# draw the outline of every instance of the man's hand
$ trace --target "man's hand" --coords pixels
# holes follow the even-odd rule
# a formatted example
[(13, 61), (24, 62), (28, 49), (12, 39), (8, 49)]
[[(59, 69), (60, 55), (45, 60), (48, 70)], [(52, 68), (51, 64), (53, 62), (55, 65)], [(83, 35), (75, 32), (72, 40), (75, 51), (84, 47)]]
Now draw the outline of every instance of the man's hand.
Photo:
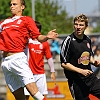
[(100, 67), (100, 61), (96, 61), (92, 64), (96, 67)]
[(52, 29), (54, 30), (49, 31), (47, 35), (47, 38), (49, 39), (53, 39), (57, 37), (58, 37), (58, 33), (54, 32), (56, 31), (56, 29)]
[(93, 72), (90, 70), (86, 69), (82, 69), (80, 73), (84, 76), (88, 76), (92, 74)]
[(49, 39), (56, 39), (54, 38), (58, 37), (58, 33), (54, 32), (57, 30), (55, 29), (50, 31), (49, 31), (47, 35), (42, 35), (42, 34), (37, 37), (37, 40), (40, 42), (44, 42), (48, 40)]
[(55, 72), (51, 72), (51, 78), (54, 82), (55, 86), (56, 84), (56, 79)]

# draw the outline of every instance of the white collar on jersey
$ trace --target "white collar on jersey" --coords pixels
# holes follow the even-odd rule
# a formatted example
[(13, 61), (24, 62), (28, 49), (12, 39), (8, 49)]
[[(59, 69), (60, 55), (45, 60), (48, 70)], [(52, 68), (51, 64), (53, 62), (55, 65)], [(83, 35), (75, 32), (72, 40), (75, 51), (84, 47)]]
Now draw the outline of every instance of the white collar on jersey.
[(33, 41), (30, 37), (28, 40), (28, 43), (36, 44), (40, 44), (42, 43), (37, 40), (38, 39), (33, 39)]
[(20, 18), (21, 17), (23, 16), (14, 16), (14, 17), (6, 19), (5, 21), (1, 23), (1, 26), (4, 24), (15, 21), (16, 20)]
[(15, 16), (10, 19), (14, 20), (19, 19), (21, 16)]

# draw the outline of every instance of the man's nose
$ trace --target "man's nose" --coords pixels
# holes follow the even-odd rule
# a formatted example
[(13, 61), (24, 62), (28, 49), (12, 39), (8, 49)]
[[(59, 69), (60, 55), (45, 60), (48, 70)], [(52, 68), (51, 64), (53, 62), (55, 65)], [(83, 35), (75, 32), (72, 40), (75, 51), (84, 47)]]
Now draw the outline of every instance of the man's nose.
[(77, 25), (77, 28), (80, 28), (80, 25)]

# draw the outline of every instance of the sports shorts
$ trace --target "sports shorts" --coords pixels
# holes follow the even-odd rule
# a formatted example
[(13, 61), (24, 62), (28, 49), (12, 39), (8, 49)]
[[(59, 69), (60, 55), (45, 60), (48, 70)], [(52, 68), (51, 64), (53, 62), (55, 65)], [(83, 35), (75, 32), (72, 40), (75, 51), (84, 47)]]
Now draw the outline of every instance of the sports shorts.
[(98, 98), (99, 100), (100, 98), (100, 79), (96, 77), (96, 75), (94, 73), (92, 74), (89, 76), (87, 76), (89, 77), (83, 80), (74, 80), (73, 86), (74, 90), (75, 99), (78, 100), (91, 100), (89, 98), (89, 94), (91, 94)]
[(24, 52), (19, 52), (21, 53), (17, 53), (7, 57), (3, 58), (3, 60), (1, 66), (4, 73), (6, 82), (8, 86), (11, 91), (12, 92), (13, 92), (18, 89), (25, 86), (27, 84), (33, 82), (35, 82), (32, 72), (28, 65), (28, 62), (27, 57)]
[[(42, 93), (44, 95), (48, 94), (47, 87), (46, 79), (46, 75), (44, 74), (33, 74), (35, 81), (36, 84), (40, 93)], [(25, 96), (26, 95), (30, 95), (25, 86), (24, 91)]]

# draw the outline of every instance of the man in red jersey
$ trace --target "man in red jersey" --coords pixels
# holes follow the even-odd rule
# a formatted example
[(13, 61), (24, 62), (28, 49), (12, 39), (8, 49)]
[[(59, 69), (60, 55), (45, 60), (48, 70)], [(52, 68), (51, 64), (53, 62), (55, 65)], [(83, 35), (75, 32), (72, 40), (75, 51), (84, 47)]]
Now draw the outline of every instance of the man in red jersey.
[(37, 99), (38, 100), (46, 100), (43, 95), (39, 92), (37, 87), (35, 83), (35, 82), (31, 69), (29, 68), (26, 55), (24, 53), (24, 49), (26, 46), (26, 44), (29, 36), (30, 37), (33, 39), (36, 38), (41, 42), (47, 41), (49, 39), (56, 38), (58, 34), (53, 30), (47, 33), (49, 34), (45, 35), (41, 35), (37, 28), (35, 23), (33, 19), (27, 16), (22, 16), (22, 13), (25, 7), (25, 1), (23, 0), (11, 0), (10, 4), (10, 8), (12, 15), (12, 17), (7, 19), (0, 23), (0, 50), (4, 51), (4, 55), (3, 53), (4, 58), (2, 64), (1, 64), (5, 77), (6, 82), (9, 88), (13, 94), (16, 99), (17, 100), (25, 100), (24, 91), (24, 86), (26, 86), (26, 87), (30, 93), (32, 97)]
[[(28, 48), (28, 52), (27, 54), (28, 58), (29, 66), (31, 69), (33, 73), (34, 78), (37, 86), (40, 92), (41, 92), (45, 97), (47, 93), (48, 95), (47, 87), (46, 78), (44, 66), (44, 56), (46, 57), (48, 64), (50, 68), (51, 76), (51, 80), (52, 78), (54, 82), (56, 85), (56, 80), (54, 66), (53, 60), (51, 54), (49, 43), (47, 41), (42, 43), (40, 43), (37, 39), (31, 40), (33, 39), (29, 38)], [(28, 100), (30, 95), (28, 91), (27, 92), (26, 88), (24, 88), (24, 92), (26, 96), (26, 100)], [(36, 21), (35, 22), (37, 27), (38, 27), (40, 33), (41, 31), (41, 27), (42, 27), (40, 23)]]

